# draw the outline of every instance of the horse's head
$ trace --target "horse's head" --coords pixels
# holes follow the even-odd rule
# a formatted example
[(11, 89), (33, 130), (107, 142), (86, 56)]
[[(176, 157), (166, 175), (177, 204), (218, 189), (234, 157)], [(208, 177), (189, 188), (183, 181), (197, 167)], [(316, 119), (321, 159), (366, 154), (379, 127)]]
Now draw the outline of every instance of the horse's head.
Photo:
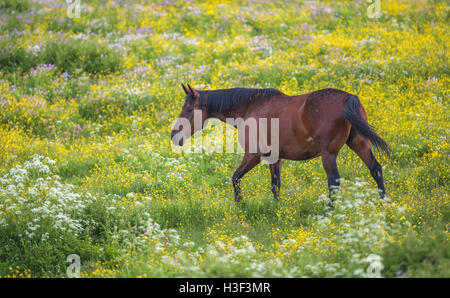
[(188, 84), (188, 88), (181, 84), (186, 95), (184, 104), (182, 108), (181, 112), (175, 124), (172, 129), (171, 138), (174, 144), (178, 146), (183, 146), (185, 140), (195, 133), (197, 131), (203, 128), (203, 124), (207, 118), (207, 114), (205, 110), (204, 111), (200, 105), (200, 93), (194, 89)]

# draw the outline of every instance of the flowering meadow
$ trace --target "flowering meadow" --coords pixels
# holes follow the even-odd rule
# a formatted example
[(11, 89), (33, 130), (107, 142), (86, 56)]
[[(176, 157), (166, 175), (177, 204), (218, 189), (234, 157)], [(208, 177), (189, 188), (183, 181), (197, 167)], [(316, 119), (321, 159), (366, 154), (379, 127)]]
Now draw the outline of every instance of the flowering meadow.
[[(1, 0), (0, 5), (0, 277), (67, 277), (68, 255), (79, 255), (81, 277), (450, 277), (450, 214), (449, 75), (450, 47), (449, 4), (446, 0), (302, 1), (197, 1), (83, 0), (67, 3), (63, 0)], [(391, 158), (375, 153), (384, 170), (387, 197), (380, 201), (374, 180), (360, 159), (346, 145), (336, 160), (343, 180), (333, 210), (327, 206), (327, 179), (319, 158), (303, 162), (283, 161), (281, 199), (274, 202), (270, 186), (269, 166), (260, 164), (242, 179), (243, 202), (235, 204), (231, 176), (240, 163), (243, 154), (216, 153), (190, 154), (173, 151), (169, 132), (184, 103), (183, 82), (202, 90), (238, 87), (275, 88), (289, 95), (302, 94), (329, 87), (341, 89), (358, 96), (367, 112), (370, 123), (393, 150)], [(220, 137), (212, 126), (193, 138), (212, 144)]]

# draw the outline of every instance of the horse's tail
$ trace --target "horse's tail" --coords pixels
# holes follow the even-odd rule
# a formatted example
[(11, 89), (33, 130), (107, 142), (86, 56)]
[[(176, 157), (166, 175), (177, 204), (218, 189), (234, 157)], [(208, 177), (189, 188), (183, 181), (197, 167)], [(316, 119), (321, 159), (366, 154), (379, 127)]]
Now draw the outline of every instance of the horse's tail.
[(360, 105), (361, 105), (358, 97), (354, 95), (350, 94), (347, 99), (344, 111), (344, 116), (347, 121), (349, 121), (352, 126), (356, 131), (358, 133), (369, 140), (378, 150), (383, 150), (389, 157), (391, 152), (389, 147), (385, 141), (380, 137), (376, 133), (372, 127), (365, 121), (361, 114)]

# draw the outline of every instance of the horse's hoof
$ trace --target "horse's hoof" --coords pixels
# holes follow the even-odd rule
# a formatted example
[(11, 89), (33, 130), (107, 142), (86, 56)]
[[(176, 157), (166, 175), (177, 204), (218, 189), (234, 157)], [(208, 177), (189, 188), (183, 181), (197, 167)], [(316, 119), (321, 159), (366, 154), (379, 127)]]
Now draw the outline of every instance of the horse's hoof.
[(334, 209), (334, 204), (335, 204), (333, 200), (329, 199), (328, 200), (328, 207), (331, 207), (329, 208)]

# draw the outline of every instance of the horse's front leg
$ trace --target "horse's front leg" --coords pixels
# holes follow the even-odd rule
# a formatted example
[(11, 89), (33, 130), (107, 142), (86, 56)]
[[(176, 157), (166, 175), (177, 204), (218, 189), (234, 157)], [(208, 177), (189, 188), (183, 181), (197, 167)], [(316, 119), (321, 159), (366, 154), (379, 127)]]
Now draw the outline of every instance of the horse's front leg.
[(272, 164), (270, 164), (271, 182), (271, 186), (275, 201), (276, 200), (280, 199), (279, 198), (281, 183), (281, 169), (282, 161), (280, 158), (278, 161)]
[(334, 192), (336, 192), (340, 185), (340, 178), (336, 162), (336, 155), (330, 153), (326, 151), (322, 153), (322, 163), (327, 175), (328, 180), (329, 194), (329, 206), (332, 207), (334, 202), (333, 201)]
[(232, 179), (235, 195), (235, 201), (239, 203), (242, 199), (240, 184), (241, 178), (248, 172), (258, 164), (260, 163), (260, 156), (257, 154), (245, 153), (244, 157), (241, 163), (241, 164), (234, 173)]

